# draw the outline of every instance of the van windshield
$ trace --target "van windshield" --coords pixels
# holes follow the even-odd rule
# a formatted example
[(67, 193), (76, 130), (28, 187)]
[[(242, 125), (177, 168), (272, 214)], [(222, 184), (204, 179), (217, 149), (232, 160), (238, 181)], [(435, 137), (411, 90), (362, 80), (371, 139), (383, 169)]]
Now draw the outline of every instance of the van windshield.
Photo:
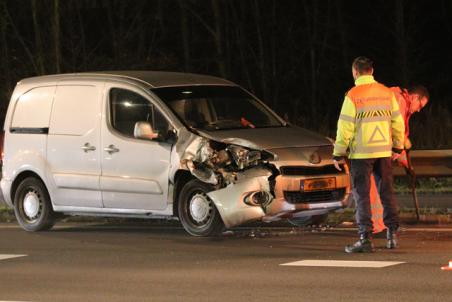
[(268, 110), (257, 100), (245, 91), (239, 87), (233, 86), (183, 86), (179, 87), (172, 87), (152, 89), (152, 92), (165, 102), (182, 121), (189, 127), (209, 131), (235, 129), (255, 128), (278, 127), (284, 126), (273, 113)]

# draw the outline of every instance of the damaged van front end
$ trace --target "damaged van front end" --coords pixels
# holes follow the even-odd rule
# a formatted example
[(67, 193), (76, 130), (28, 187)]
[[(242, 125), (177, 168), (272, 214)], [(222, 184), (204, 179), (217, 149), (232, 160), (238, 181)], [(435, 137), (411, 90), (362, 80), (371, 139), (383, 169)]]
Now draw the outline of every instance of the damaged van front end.
[[(225, 138), (219, 137), (215, 141), (212, 135), (207, 134), (203, 136), (193, 135), (191, 142), (186, 144), (180, 158), (180, 168), (188, 170), (193, 177), (211, 186), (212, 190), (205, 195), (213, 202), (226, 228), (229, 228), (253, 221), (273, 222), (283, 219), (289, 219), (295, 221), (301, 217), (309, 217), (326, 214), (345, 207), (350, 193), (350, 188), (348, 167), (343, 163), (343, 172), (335, 170), (331, 157), (332, 146), (328, 144), (317, 146), (302, 147), (295, 145), (295, 147), (278, 146), (268, 149), (263, 149), (252, 141), (241, 138)], [(194, 204), (192, 211), (196, 211)]]

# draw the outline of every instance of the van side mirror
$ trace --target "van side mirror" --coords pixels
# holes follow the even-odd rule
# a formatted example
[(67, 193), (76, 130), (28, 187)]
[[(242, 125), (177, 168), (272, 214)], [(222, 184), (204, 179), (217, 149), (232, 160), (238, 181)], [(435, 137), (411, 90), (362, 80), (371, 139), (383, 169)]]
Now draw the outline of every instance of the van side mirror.
[(142, 121), (140, 121), (135, 123), (134, 132), (134, 137), (140, 139), (144, 139), (153, 140), (159, 138), (159, 133), (153, 130), (151, 124), (148, 122)]

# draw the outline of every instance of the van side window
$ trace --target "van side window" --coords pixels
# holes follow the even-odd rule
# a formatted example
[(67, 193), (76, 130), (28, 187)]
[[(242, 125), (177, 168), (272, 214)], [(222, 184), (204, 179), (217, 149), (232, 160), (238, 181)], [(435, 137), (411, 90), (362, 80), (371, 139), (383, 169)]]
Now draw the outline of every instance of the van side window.
[(148, 122), (152, 125), (153, 129), (162, 133), (167, 133), (169, 129), (169, 123), (160, 112), (149, 100), (138, 94), (128, 90), (116, 88), (110, 90), (109, 98), (110, 106), (110, 118), (112, 127), (123, 135), (130, 137), (134, 137), (134, 132), (135, 122), (144, 121)]
[(100, 118), (99, 118), (101, 99), (101, 92), (98, 86), (82, 85), (59, 85), (56, 91), (51, 114), (49, 130), (49, 135), (74, 135), (79, 136), (86, 135), (98, 128), (100, 124)]

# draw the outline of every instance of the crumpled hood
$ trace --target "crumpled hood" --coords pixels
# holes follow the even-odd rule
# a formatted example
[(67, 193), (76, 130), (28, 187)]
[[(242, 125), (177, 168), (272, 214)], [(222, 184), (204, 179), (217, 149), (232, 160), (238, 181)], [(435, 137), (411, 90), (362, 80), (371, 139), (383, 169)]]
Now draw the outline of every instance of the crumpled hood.
[(255, 149), (269, 151), (272, 149), (309, 147), (318, 146), (331, 145), (331, 142), (327, 138), (313, 132), (297, 126), (291, 126), (287, 127), (268, 128), (250, 129), (241, 129), (212, 131), (198, 131), (201, 135), (213, 140), (231, 144), (235, 144)]

